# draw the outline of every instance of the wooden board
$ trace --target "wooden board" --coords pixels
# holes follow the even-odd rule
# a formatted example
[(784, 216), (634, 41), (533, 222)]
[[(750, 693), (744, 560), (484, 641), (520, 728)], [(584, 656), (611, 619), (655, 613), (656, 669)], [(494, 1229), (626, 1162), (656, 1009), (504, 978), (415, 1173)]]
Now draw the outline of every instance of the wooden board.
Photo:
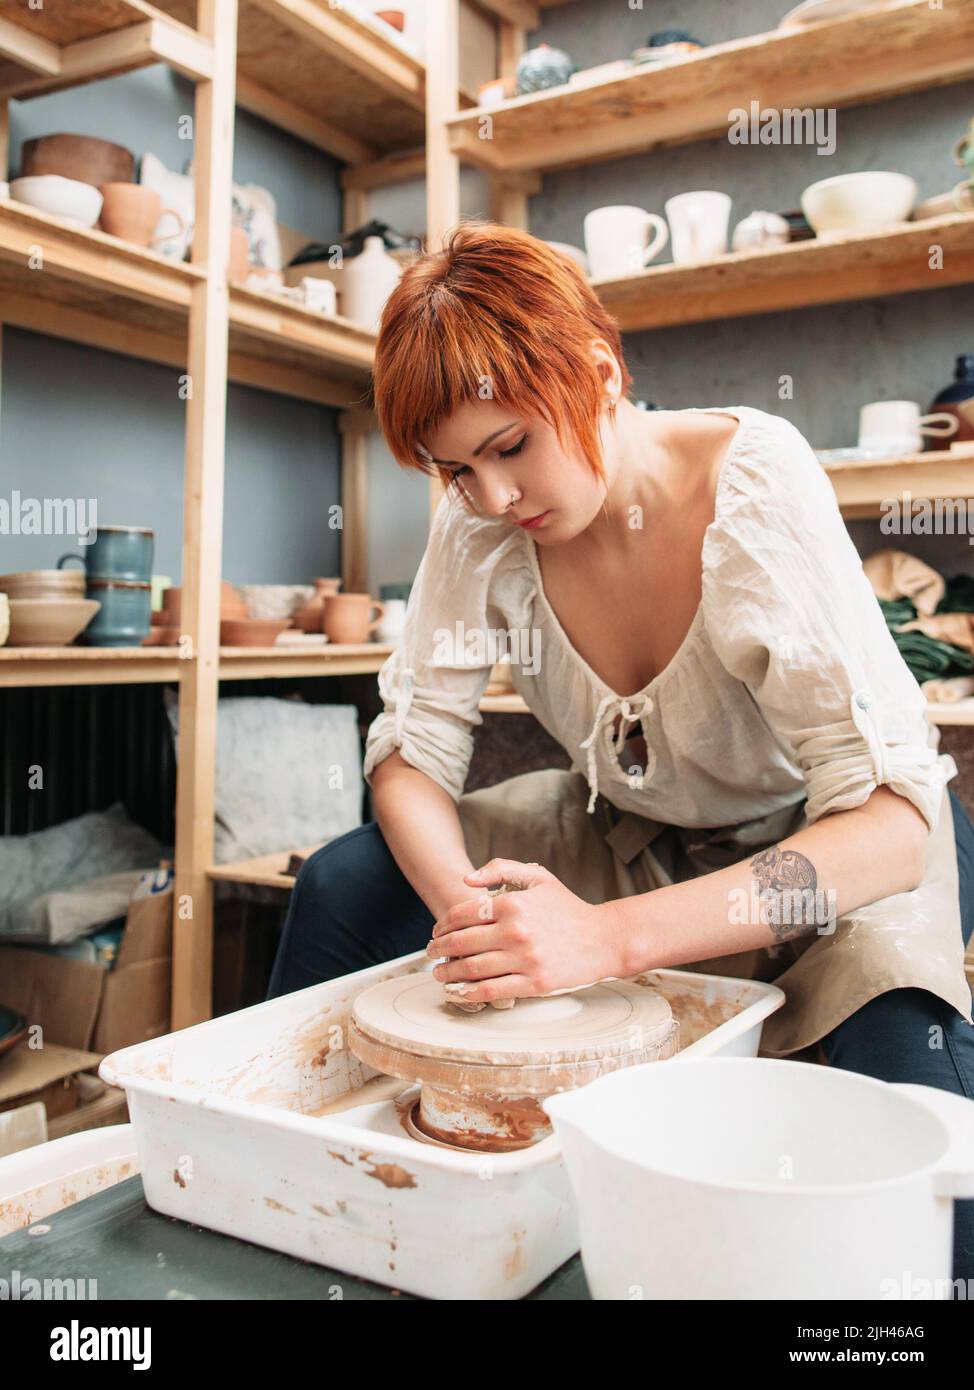
[(188, 25), (173, 24), (169, 16), (145, 0), (46, 0), (36, 8), (29, 7), (28, 0), (0, 0), (0, 95), (28, 98), (167, 60), (193, 78), (209, 77), (213, 52)]
[[(790, 243), (780, 248), (729, 253), (714, 260), (691, 265), (663, 264), (632, 276), (596, 282), (592, 286), (624, 332), (764, 313), (817, 304), (856, 300), (924, 289), (935, 289), (974, 281), (974, 213), (957, 213), (918, 221), (899, 223), (887, 229)], [(943, 248), (943, 267), (933, 270), (928, 262), (934, 245)]]
[[(0, 322), (183, 369), (186, 365), (188, 316), (194, 286), (206, 277), (203, 268), (169, 259), (95, 230), (85, 230), (14, 202), (0, 202)], [(266, 293), (232, 287), (230, 294), (230, 378), (236, 382), (340, 408), (356, 404), (365, 397), (374, 352), (375, 334), (343, 318), (329, 318)], [(42, 252), (43, 269), (32, 269), (28, 258)]]
[[(974, 73), (974, 3), (970, 0), (950, 0), (939, 10), (924, 0), (901, 0), (888, 8), (795, 30), (776, 30), (710, 46), (655, 68), (638, 68), (624, 76), (576, 87), (570, 85), (513, 99), (498, 106), (464, 112), (450, 120), (450, 142), (465, 158), (486, 168), (530, 170), (570, 167), (727, 134), (729, 112), (738, 106), (750, 112), (752, 99), (762, 108), (844, 107), (970, 78)], [(490, 116), (491, 139), (480, 139), (480, 121)]]
[[(238, 32), (237, 103), (349, 162), (356, 163), (422, 143), (425, 76), (422, 63), (340, 7), (330, 7), (326, 0), (241, 0)], [(160, 0), (160, 9), (183, 22), (192, 25), (196, 0)]]

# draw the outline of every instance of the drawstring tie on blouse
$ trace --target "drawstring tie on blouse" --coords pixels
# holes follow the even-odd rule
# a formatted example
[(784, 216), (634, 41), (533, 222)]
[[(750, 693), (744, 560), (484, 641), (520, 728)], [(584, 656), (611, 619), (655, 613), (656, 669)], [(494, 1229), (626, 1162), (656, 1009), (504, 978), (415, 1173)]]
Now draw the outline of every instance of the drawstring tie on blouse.
[(646, 719), (654, 706), (650, 697), (645, 696), (638, 710), (630, 700), (610, 694), (603, 697), (599, 704), (591, 732), (579, 746), (587, 751), (587, 780), (590, 790), (590, 798), (586, 809), (588, 814), (593, 814), (598, 794), (598, 761), (596, 741), (600, 729), (608, 716), (611, 722), (619, 712), (622, 716), (613, 749), (617, 761), (625, 746), (627, 725), (638, 720), (646, 743), (647, 753), (647, 776), (649, 771), (650, 749), (650, 739)]

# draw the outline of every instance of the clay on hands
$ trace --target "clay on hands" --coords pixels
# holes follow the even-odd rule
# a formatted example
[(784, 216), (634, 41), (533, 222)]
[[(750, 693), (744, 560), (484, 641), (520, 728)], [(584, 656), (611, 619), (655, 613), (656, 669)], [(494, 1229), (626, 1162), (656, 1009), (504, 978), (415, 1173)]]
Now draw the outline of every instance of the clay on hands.
[[(469, 990), (476, 987), (476, 982), (463, 981), (444, 984), (443, 989), (446, 1002), (467, 1013), (476, 1013), (487, 1007), (487, 1002), (464, 1002), (463, 995)], [(516, 890), (516, 885), (504, 883), (486, 890), (491, 897), (502, 893)], [(517, 999), (489, 1000), (491, 1006), (496, 1009), (511, 1009), (515, 1004)]]

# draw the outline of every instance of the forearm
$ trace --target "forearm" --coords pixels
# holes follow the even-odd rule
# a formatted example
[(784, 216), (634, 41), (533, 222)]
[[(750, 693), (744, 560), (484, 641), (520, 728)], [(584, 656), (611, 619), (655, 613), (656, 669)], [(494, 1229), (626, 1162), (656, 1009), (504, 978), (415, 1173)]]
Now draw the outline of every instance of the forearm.
[(396, 751), (376, 766), (372, 775), (373, 802), (376, 818), (389, 849), (406, 878), (437, 920), (454, 904), (476, 894), (462, 879), (473, 867), (466, 850), (460, 820), (455, 803), (443, 788), (404, 760)]
[(922, 877), (928, 826), (914, 806), (885, 787), (879, 787), (862, 808), (828, 815), (768, 850), (708, 875), (607, 904), (614, 918), (620, 975), (628, 976), (645, 969), (674, 966), (773, 945), (795, 937), (832, 933), (838, 918), (879, 899), (915, 888)]

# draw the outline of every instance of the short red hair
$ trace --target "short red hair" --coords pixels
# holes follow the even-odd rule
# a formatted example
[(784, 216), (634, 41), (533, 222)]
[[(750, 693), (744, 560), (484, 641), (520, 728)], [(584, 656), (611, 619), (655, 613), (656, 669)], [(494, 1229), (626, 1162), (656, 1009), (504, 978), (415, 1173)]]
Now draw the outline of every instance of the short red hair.
[(598, 424), (605, 401), (604, 384), (589, 346), (594, 337), (606, 340), (620, 364), (624, 394), (633, 382), (624, 361), (618, 326), (605, 310), (577, 264), (539, 238), (519, 229), (480, 220), (464, 220), (452, 231), (443, 249), (428, 253), (406, 270), (384, 306), (375, 356), (372, 390), (379, 423), (389, 448), (401, 466), (439, 475), (450, 486), (449, 471), (432, 464), (423, 444), (461, 405), (484, 397), (547, 420), (565, 448), (565, 431), (574, 438), (596, 476), (605, 481)]

